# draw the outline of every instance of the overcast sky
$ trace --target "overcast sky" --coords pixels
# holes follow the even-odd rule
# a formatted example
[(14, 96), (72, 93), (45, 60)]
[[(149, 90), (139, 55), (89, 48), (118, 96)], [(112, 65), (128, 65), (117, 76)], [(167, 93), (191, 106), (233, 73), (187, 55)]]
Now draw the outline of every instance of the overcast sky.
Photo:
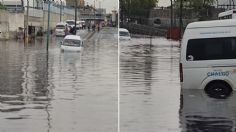
[(170, 0), (159, 0), (158, 5), (159, 6), (164, 6), (165, 7), (170, 5)]
[[(115, 9), (116, 10), (118, 10), (118, 0), (99, 0), (95, 0), (96, 2), (95, 3), (96, 7), (99, 7), (99, 1), (101, 2), (101, 8), (106, 8), (106, 12), (108, 13), (112, 13), (110, 12)], [(85, 1), (85, 5), (87, 5), (87, 3), (90, 5), (94, 5), (94, 0), (86, 0)]]
[[(117, 10), (118, 8), (118, 0), (95, 0), (96, 2), (96, 7), (99, 7), (99, 1), (101, 1), (101, 6), (102, 8), (106, 8), (107, 9), (107, 13), (110, 13), (112, 9), (113, 11), (114, 9)], [(170, 4), (170, 0), (159, 0), (159, 1), (158, 5), (161, 6), (169, 6)], [(85, 0), (85, 1), (86, 6), (88, 2), (89, 5), (94, 5), (94, 0)]]

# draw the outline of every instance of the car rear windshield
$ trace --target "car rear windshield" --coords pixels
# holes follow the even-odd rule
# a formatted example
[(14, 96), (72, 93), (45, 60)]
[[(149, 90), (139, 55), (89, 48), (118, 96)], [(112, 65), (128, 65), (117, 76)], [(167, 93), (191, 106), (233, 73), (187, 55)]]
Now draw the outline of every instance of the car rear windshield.
[(71, 46), (80, 47), (80, 45), (81, 41), (79, 40), (69, 39), (65, 39), (63, 43), (63, 45), (67, 46)]
[(64, 29), (66, 27), (63, 25), (56, 25), (56, 28), (59, 29)]
[(121, 31), (119, 32), (120, 36), (129, 36), (129, 33), (127, 32)]
[(189, 61), (211, 60), (232, 59), (236, 59), (236, 37), (227, 37), (223, 38), (212, 38), (196, 39), (192, 39), (188, 41), (187, 48), (186, 60)]
[(66, 23), (68, 23), (70, 25), (75, 25), (75, 22), (73, 21), (66, 21)]

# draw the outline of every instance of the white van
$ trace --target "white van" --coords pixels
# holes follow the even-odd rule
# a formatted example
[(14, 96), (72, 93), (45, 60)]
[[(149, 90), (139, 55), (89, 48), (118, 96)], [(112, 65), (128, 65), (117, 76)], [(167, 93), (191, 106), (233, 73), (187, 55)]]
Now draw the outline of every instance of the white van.
[(74, 35), (67, 35), (61, 43), (61, 51), (79, 51), (83, 50), (83, 41), (80, 36)]
[(65, 29), (67, 25), (67, 23), (59, 22), (61, 23), (57, 23), (56, 26), (55, 32), (56, 36), (65, 36)]
[(195, 22), (188, 25), (184, 33), (181, 45), (180, 70), (180, 77), (181, 85), (182, 89), (204, 89), (207, 94), (212, 95), (226, 96), (230, 94), (232, 90), (236, 90), (236, 20), (231, 19), (229, 20), (222, 20), (199, 22)]
[(66, 22), (68, 25), (68, 26), (70, 29), (74, 27), (75, 25), (75, 20), (66, 20)]
[(76, 23), (78, 28), (81, 29), (83, 29), (83, 25), (85, 25), (85, 21), (77, 21)]

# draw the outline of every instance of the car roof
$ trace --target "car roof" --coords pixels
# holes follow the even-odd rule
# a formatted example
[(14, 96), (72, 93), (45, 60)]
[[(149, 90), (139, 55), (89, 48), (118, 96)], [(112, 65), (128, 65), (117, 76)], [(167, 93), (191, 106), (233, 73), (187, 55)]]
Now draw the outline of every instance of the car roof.
[(128, 32), (129, 32), (127, 29), (123, 28), (119, 28), (119, 31)]
[(55, 25), (64, 25), (68, 24), (64, 22), (60, 22)]
[(75, 23), (75, 20), (66, 20), (66, 22), (69, 21), (74, 21)]
[(204, 28), (219, 27), (225, 27), (236, 26), (236, 19), (228, 19), (226, 20), (218, 20), (208, 21), (196, 22), (190, 23), (187, 27), (187, 29), (200, 28)]
[(81, 37), (77, 35), (68, 35), (63, 39), (70, 39), (81, 40)]

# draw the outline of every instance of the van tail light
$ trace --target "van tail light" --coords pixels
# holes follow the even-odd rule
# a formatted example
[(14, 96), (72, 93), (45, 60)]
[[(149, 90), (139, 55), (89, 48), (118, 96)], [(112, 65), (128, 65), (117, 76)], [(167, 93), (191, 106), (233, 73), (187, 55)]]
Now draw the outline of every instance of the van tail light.
[(179, 72), (180, 78), (180, 82), (183, 82), (183, 72), (182, 63), (179, 63), (179, 70), (180, 74)]

